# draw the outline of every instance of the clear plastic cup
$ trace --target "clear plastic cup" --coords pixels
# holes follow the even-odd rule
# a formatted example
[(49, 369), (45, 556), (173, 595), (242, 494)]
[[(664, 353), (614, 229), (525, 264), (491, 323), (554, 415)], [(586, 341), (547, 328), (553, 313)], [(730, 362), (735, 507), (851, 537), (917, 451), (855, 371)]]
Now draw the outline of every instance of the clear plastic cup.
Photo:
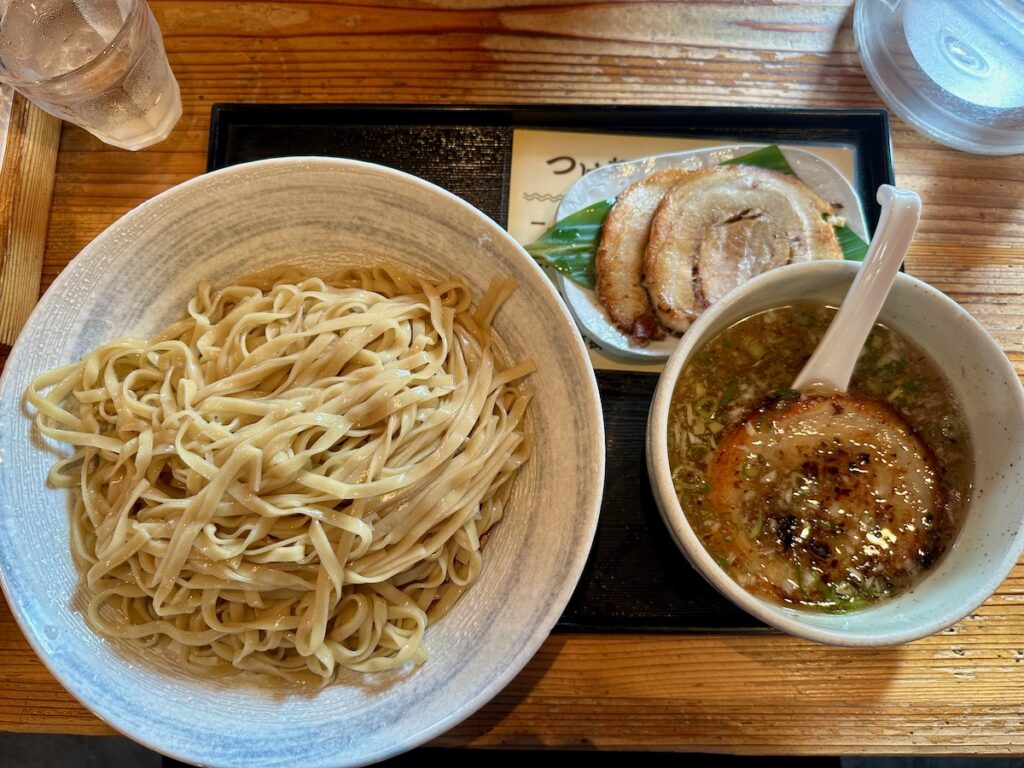
[(1024, 0), (857, 0), (853, 27), (861, 64), (874, 89), (892, 111), (924, 134), (945, 145), (973, 153), (999, 155), (1024, 152)]
[(159, 28), (145, 0), (0, 0), (0, 78), (46, 111), (87, 130), (108, 144), (135, 151), (165, 139), (181, 115), (180, 91), (166, 57)]

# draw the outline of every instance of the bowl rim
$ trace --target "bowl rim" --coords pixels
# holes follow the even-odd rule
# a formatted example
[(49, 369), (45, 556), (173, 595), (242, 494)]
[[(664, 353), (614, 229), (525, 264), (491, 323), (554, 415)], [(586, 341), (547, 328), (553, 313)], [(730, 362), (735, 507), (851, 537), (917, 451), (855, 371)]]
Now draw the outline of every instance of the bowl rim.
[[(926, 637), (959, 621), (987, 600), (1011, 572), (1024, 551), (1024, 525), (1018, 525), (1012, 541), (989, 579), (980, 582), (972, 600), (949, 608), (928, 622), (884, 634), (866, 635), (853, 630), (821, 627), (804, 622), (797, 609), (774, 604), (749, 592), (728, 575), (707, 551), (694, 532), (674, 491), (668, 457), (667, 434), (669, 404), (678, 376), (693, 351), (706, 340), (707, 330), (717, 321), (766, 285), (789, 280), (806, 273), (839, 273), (852, 281), (862, 265), (858, 262), (825, 260), (794, 264), (763, 273), (736, 287), (703, 313), (683, 336), (661, 373), (650, 408), (646, 440), (648, 473), (660, 513), (676, 544), (694, 567), (714, 588), (752, 616), (788, 634), (829, 645), (866, 648), (896, 645)], [(974, 333), (988, 348), (994, 373), (1017, 385), (1010, 387), (1015, 412), (1024, 413), (1024, 386), (1003, 350), (982, 325), (953, 299), (916, 277), (900, 272), (896, 279), (898, 284), (920, 291), (945, 312), (969, 325)], [(876, 606), (869, 606), (856, 613), (871, 612)]]
[[(544, 621), (537, 625), (527, 641), (520, 646), (504, 668), (497, 670), (478, 691), (445, 717), (384, 749), (358, 757), (340, 754), (328, 763), (315, 759), (309, 765), (363, 765), (407, 752), (450, 730), (486, 705), (524, 669), (551, 633), (582, 574), (595, 536), (603, 494), (606, 458), (604, 423), (597, 380), (583, 339), (551, 280), (517, 240), (485, 213), (457, 195), (421, 177), (383, 165), (353, 159), (311, 155), (259, 159), (200, 174), (172, 186), (131, 208), (87, 242), (59, 273), (37, 302), (22, 329), (39, 322), (62, 292), (73, 286), (76, 264), (95, 248), (100, 248), (127, 223), (175, 197), (222, 182), (226, 178), (250, 172), (254, 168), (323, 167), (372, 173), (397, 179), (443, 199), (479, 220), (496, 240), (517, 254), (522, 268), (535, 276), (572, 336), (585, 378), (577, 383), (576, 403), (585, 403), (591, 443), (601, 448), (595, 452), (593, 499), (585, 528), (576, 528), (588, 545), (574, 547), (571, 558), (560, 562), (562, 578), (545, 597), (549, 607)], [(19, 629), (38, 658), (66, 692), (116, 732), (163, 755), (186, 762), (196, 759), (151, 735), (120, 728), (116, 713), (78, 684), (69, 683), (59, 659), (49, 652), (10, 587), (4, 568), (0, 566), (0, 586)], [(21, 357), (29, 353), (19, 333), (0, 378), (0, 394), (7, 393)], [(16, 393), (21, 408), (23, 393)]]

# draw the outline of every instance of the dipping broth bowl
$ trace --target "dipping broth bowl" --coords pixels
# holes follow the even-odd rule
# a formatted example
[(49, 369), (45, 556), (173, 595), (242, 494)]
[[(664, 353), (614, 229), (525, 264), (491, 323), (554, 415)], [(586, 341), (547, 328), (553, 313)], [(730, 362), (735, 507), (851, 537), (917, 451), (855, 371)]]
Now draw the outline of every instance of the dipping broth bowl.
[(906, 274), (899, 275), (878, 319), (924, 351), (945, 375), (963, 412), (972, 443), (974, 475), (971, 497), (961, 530), (948, 551), (910, 590), (867, 607), (840, 614), (793, 608), (758, 597), (744, 589), (715, 562), (691, 527), (677, 497), (672, 481), (667, 442), (670, 401), (679, 375), (694, 354), (732, 324), (767, 309), (799, 303), (840, 304), (860, 266), (854, 262), (822, 261), (797, 264), (767, 272), (734, 289), (709, 309), (685, 333), (661, 375), (650, 410), (647, 429), (647, 465), (655, 498), (668, 530), (690, 563), (720, 592), (756, 618), (784, 632), (823, 643), (861, 647), (893, 645), (925, 637), (960, 620), (987, 599), (1011, 571), (1024, 549), (1024, 386), (998, 344), (970, 314), (938, 290)]

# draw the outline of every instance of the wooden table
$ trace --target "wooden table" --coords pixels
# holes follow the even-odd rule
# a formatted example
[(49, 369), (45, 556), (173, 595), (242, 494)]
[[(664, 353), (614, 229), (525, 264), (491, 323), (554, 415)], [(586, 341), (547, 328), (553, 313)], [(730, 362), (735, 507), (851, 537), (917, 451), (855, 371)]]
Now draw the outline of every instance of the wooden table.
[[(43, 288), (91, 238), (136, 204), (205, 170), (210, 105), (219, 101), (278, 102), (539, 103), (877, 107), (880, 103), (859, 68), (851, 30), (852, 2), (702, 3), (422, 0), (339, 2), (247, 2), (215, 0), (152, 0), (184, 101), (184, 116), (168, 141), (135, 154), (106, 147), (83, 131), (65, 125), (60, 149), (43, 276)], [(829, 648), (781, 636), (553, 636), (519, 677), (484, 709), (437, 741), (444, 745), (663, 749), (748, 753), (1024, 753), (1024, 568), (1020, 564), (994, 597), (962, 622), (934, 637), (893, 649), (860, 651)], [(897, 181), (922, 193), (925, 215), (907, 269), (954, 297), (995, 335), (1020, 372), (1024, 363), (1024, 156), (990, 160), (942, 148), (893, 120)], [(90, 734), (113, 733), (62, 689), (33, 654), (0, 600), (0, 730)]]

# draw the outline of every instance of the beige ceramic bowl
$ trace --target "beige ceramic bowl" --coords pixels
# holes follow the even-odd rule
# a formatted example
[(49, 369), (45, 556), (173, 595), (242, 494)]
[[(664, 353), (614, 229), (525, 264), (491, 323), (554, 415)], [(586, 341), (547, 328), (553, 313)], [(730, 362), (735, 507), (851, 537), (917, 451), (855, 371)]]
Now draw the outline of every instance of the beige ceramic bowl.
[(805, 263), (768, 272), (735, 289), (707, 312), (687, 331), (663, 371), (650, 411), (647, 438), (648, 469), (655, 496), (668, 530), (693, 566), (718, 590), (758, 619), (788, 633), (824, 643), (854, 646), (890, 645), (921, 638), (955, 623), (987, 599), (1010, 572), (1024, 548), (1024, 390), (1013, 368), (998, 345), (970, 315), (945, 295), (915, 278), (900, 274), (879, 318), (923, 349), (947, 376), (963, 408), (973, 443), (975, 470), (973, 497), (961, 533), (950, 550), (914, 589), (887, 602), (843, 615), (794, 610), (759, 598), (744, 590), (714, 562), (690, 527), (674, 491), (668, 462), (667, 423), (670, 400), (678, 375), (694, 353), (726, 327), (759, 311), (796, 302), (826, 302), (835, 306), (842, 301), (860, 265), (851, 262), (831, 261)]
[[(232, 167), (182, 184), (129, 212), (84, 249), (45, 294), (12, 353), (0, 384), (0, 577), (14, 615), (42, 660), (73, 695), (113, 727), (157, 750), (192, 763), (216, 766), (334, 766), (366, 764), (415, 746), (447, 730), (476, 710), (513, 678), (543, 642), (568, 601), (585, 562), (596, 525), (603, 483), (604, 439), (596, 382), (582, 340), (546, 275), (504, 230), (464, 201), (420, 179), (379, 166), (326, 158), (287, 158)], [(67, 501), (64, 492), (47, 487), (45, 473), (63, 447), (45, 445), (32, 434), (21, 396), (33, 376), (76, 359), (101, 342), (126, 334), (149, 335), (179, 317), (200, 280), (218, 284), (284, 261), (326, 274), (344, 265), (391, 263), (437, 278), (461, 273), (479, 300), (491, 280), (513, 276), (519, 288), (498, 312), (494, 327), (515, 360), (534, 359), (537, 370), (526, 381), (535, 394), (529, 410), (535, 450), (515, 482), (508, 512), (485, 547), (482, 577), (444, 619), (426, 631), (427, 660), (422, 666), (372, 674), (346, 673), (323, 690), (272, 689), (244, 677), (199, 681), (161, 657), (97, 637), (85, 624), (68, 545)]]

